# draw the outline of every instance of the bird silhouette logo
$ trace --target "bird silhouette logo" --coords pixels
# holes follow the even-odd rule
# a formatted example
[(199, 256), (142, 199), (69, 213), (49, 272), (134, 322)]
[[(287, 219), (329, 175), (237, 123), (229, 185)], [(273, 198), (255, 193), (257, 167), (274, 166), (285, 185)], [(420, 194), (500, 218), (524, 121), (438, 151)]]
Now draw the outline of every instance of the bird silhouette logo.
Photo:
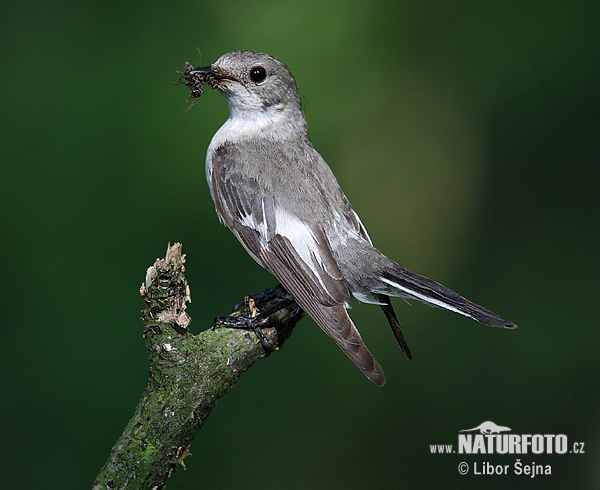
[(469, 432), (478, 431), (482, 434), (486, 435), (493, 434), (498, 434), (504, 432), (511, 431), (510, 427), (500, 426), (490, 421), (486, 421), (478, 426), (470, 429), (461, 430), (458, 432)]

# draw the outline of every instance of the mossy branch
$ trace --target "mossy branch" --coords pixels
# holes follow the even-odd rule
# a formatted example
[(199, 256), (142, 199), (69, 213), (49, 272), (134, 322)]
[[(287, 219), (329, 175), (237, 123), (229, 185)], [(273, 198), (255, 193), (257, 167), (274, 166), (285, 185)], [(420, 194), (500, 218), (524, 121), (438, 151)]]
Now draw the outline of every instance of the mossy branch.
[[(189, 453), (190, 444), (207, 419), (219, 398), (224, 395), (256, 360), (265, 356), (265, 350), (253, 332), (228, 328), (212, 328), (197, 335), (191, 334), (187, 328), (191, 320), (185, 311), (187, 302), (191, 301), (189, 287), (184, 275), (185, 255), (181, 255), (181, 244), (169, 245), (165, 259), (158, 259), (148, 270), (140, 291), (146, 306), (143, 316), (149, 363), (149, 377), (147, 386), (132, 418), (113, 448), (110, 456), (96, 478), (93, 489), (114, 489), (118, 488), (139, 489), (163, 488), (167, 479), (180, 464), (185, 468), (184, 460)], [(293, 315), (295, 306), (288, 306), (268, 318), (262, 330), (272, 349), (278, 349), (302, 315)]]

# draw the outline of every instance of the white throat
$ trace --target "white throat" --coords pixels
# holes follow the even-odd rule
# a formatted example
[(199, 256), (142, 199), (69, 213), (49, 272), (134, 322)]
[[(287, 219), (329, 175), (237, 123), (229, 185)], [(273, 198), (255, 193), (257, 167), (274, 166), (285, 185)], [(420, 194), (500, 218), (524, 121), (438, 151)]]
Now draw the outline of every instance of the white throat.
[(212, 155), (220, 147), (227, 143), (234, 144), (252, 139), (257, 140), (267, 140), (273, 142), (279, 142), (307, 135), (307, 126), (302, 111), (287, 107), (283, 108), (274, 106), (265, 109), (254, 104), (255, 100), (249, 98), (242, 101), (227, 97), (230, 110), (230, 116), (213, 137), (207, 151), (206, 166), (206, 175), (213, 200), (214, 196), (212, 185)]
[(244, 140), (258, 138), (280, 139), (284, 137), (286, 125), (284, 113), (280, 111), (270, 110), (230, 112), (230, 116), (213, 137), (209, 149), (215, 149), (227, 142), (235, 143)]

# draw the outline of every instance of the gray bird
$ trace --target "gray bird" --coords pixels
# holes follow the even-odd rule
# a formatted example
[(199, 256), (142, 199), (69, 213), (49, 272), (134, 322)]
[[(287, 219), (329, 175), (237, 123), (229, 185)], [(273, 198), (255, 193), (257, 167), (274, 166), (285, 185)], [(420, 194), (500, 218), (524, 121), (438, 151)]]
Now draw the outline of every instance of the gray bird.
[(295, 80), (287, 66), (273, 56), (249, 51), (234, 51), (223, 55), (211, 66), (186, 69), (185, 79), (197, 81), (192, 96), (199, 97), (204, 81), (218, 88), (228, 102), (230, 116), (214, 136), (207, 151), (206, 175), (219, 218), (235, 235), (255, 261), (274, 275), (300, 306), (338, 345), (367, 378), (377, 385), (384, 385), (385, 379), (382, 369), (365, 344), (347, 312), (351, 295), (359, 301), (378, 305), (382, 308), (399, 345), (410, 359), (411, 354), (390, 301), (390, 296), (409, 298), (459, 313), (490, 326), (512, 328), (517, 326), (429, 278), (409, 271), (386, 256), (373, 246), (370, 237), (327, 164), (311, 143)]

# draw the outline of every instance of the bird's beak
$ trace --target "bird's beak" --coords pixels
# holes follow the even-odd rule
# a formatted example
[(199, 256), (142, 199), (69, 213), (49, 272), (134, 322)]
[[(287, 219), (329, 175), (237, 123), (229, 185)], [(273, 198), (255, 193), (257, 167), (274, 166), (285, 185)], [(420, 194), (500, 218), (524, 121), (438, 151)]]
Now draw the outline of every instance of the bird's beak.
[(212, 66), (205, 66), (203, 67), (199, 66), (188, 71), (189, 74), (197, 74), (205, 76), (214, 74)]
[[(232, 75), (227, 73), (215, 65), (208, 66), (198, 67), (188, 71), (185, 76), (193, 77), (194, 75), (198, 75), (209, 83), (215, 88), (221, 80), (231, 80), (236, 81), (237, 79)], [(215, 84), (210, 82), (214, 80), (218, 82)]]
[(174, 84), (187, 86), (191, 91), (191, 99), (196, 99), (200, 97), (205, 83), (209, 85), (212, 89), (221, 88), (221, 82), (225, 80), (239, 81), (237, 78), (221, 69), (217, 65), (205, 66), (201, 66), (194, 68), (191, 64), (186, 62), (184, 72), (178, 72), (183, 74)]

